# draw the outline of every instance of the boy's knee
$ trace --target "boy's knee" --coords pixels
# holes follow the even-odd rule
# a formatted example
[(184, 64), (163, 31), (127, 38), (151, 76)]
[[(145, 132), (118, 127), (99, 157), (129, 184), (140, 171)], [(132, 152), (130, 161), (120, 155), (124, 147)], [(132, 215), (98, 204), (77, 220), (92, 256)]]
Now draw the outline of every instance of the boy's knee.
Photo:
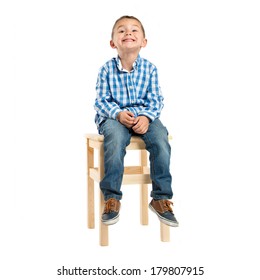
[(159, 119), (157, 119), (151, 123), (149, 127), (148, 134), (149, 132), (152, 136), (157, 138), (160, 139), (168, 140), (168, 131), (167, 129), (162, 123)]
[(123, 125), (119, 122), (115, 120), (111, 119), (107, 119), (103, 124), (101, 128), (101, 132), (104, 136), (106, 140), (107, 141), (114, 144), (113, 146), (121, 145), (128, 142), (130, 138), (129, 134), (129, 130)]

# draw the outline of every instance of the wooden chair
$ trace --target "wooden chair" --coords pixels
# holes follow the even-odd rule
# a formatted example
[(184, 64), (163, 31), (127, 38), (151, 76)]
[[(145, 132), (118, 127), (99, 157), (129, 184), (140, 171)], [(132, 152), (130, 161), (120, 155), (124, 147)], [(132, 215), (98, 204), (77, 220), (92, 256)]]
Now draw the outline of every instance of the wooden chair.
[[(140, 166), (124, 166), (123, 184), (140, 184), (140, 221), (142, 225), (148, 225), (148, 184), (151, 183), (149, 167), (147, 165), (147, 152), (145, 148), (145, 144), (141, 138), (137, 136), (132, 136), (130, 143), (127, 147), (127, 150), (138, 150), (140, 153)], [(94, 199), (94, 182), (100, 183), (104, 175), (104, 159), (103, 136), (96, 134), (86, 134), (87, 150), (87, 182), (88, 204), (88, 228), (93, 229), (95, 226)], [(109, 244), (108, 233), (108, 226), (103, 224), (101, 221), (101, 217), (104, 207), (104, 198), (102, 193), (100, 190), (100, 215), (99, 219), (100, 221), (99, 234), (100, 232), (99, 240), (101, 246), (106, 246)], [(168, 226), (160, 222), (160, 229), (161, 241), (165, 242), (170, 241), (170, 230)], [(95, 151), (97, 151), (98, 164), (95, 167)]]

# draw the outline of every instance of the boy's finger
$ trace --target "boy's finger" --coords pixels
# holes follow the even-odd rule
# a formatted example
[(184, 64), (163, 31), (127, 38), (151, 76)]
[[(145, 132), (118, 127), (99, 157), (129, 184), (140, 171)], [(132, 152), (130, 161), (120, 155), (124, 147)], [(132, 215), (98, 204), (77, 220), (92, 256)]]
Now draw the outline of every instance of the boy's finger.
[(129, 116), (134, 117), (134, 114), (132, 112), (128, 111), (126, 112)]

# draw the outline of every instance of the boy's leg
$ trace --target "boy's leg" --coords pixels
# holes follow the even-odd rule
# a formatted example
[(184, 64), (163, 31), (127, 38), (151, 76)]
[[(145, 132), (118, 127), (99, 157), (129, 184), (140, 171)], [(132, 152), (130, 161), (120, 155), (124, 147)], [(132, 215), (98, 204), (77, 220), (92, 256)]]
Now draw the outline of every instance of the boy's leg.
[(151, 196), (155, 199), (171, 199), (173, 195), (171, 185), (172, 181), (172, 177), (170, 173), (170, 166), (171, 148), (168, 141), (168, 132), (159, 119), (157, 119), (151, 123), (148, 130), (144, 135), (140, 135), (146, 143), (146, 148), (150, 154), (150, 171), (152, 183), (152, 189)]
[(117, 200), (121, 200), (122, 196), (121, 187), (124, 169), (124, 159), (126, 146), (130, 144), (131, 135), (130, 131), (123, 125), (119, 122), (111, 119), (107, 119), (101, 126), (100, 131), (104, 136), (104, 177), (100, 183), (100, 187), (103, 193), (105, 201), (111, 198), (113, 198)]
[(169, 201), (173, 195), (171, 184), (172, 182), (172, 178), (170, 172), (170, 166), (171, 148), (168, 141), (168, 132), (159, 119), (157, 119), (151, 123), (148, 130), (144, 135), (140, 135), (146, 143), (146, 148), (150, 154), (150, 174), (152, 182), (152, 190), (151, 195), (153, 199), (149, 205), (149, 207), (152, 211), (156, 213), (160, 221), (170, 226), (178, 227), (178, 222), (175, 217), (172, 210), (171, 205), (173, 203)]

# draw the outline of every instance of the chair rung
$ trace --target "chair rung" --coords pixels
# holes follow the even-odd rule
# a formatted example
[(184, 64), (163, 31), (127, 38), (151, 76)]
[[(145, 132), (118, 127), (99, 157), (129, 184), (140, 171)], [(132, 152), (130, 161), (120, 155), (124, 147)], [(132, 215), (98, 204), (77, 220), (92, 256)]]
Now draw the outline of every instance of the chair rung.
[[(122, 184), (150, 184), (151, 182), (150, 176), (149, 169), (148, 167), (134, 166), (129, 166), (124, 168), (124, 172)], [(100, 182), (101, 180), (100, 174), (98, 168), (90, 168), (89, 171), (89, 176), (94, 180), (97, 182)], [(142, 171), (143, 169), (143, 173)]]
[(144, 166), (145, 167), (139, 166), (128, 166), (124, 167), (124, 174), (149, 174), (149, 172), (150, 172), (148, 167)]
[(150, 174), (135, 174), (127, 175), (127, 174), (123, 176), (123, 180), (122, 184), (126, 185), (129, 184), (149, 184), (151, 183)]
[(94, 181), (99, 182), (100, 182), (100, 173), (98, 172), (98, 168), (91, 168), (90, 167), (88, 176), (92, 178)]

